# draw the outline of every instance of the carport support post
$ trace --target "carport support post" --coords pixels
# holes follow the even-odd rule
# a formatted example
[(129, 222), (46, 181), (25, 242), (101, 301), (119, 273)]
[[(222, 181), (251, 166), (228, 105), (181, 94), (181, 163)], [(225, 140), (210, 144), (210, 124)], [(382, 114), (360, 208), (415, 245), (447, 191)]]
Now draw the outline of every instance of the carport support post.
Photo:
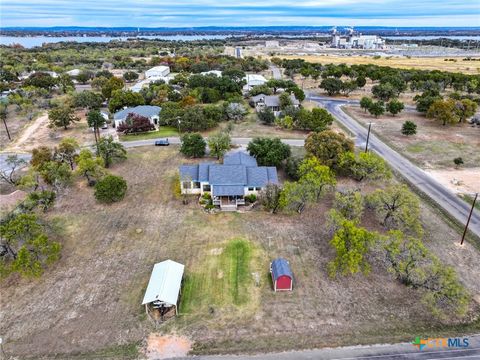
[(476, 193), (474, 199), (472, 203), (472, 206), (467, 221), (462, 237), (460, 245), (464, 245), (463, 244), (466, 234), (469, 224), (471, 218), (475, 205), (478, 195), (478, 193)]

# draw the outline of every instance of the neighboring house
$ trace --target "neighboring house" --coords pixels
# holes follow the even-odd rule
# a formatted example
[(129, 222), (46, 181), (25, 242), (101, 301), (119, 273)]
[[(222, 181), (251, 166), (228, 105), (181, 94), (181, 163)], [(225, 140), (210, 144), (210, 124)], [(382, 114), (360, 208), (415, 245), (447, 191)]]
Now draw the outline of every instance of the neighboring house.
[(282, 258), (277, 258), (271, 262), (270, 269), (273, 284), (275, 292), (282, 291), (291, 291), (293, 287), (293, 275), (289, 265), (289, 263), (286, 259)]
[(168, 84), (174, 77), (170, 74), (166, 76), (152, 76), (145, 79), (139, 81), (132, 86), (130, 88), (131, 91), (135, 92), (139, 92), (141, 91), (143, 87), (147, 87), (150, 83), (153, 83), (160, 80)]
[(157, 77), (166, 77), (170, 72), (170, 68), (167, 66), (156, 66), (146, 71), (145, 72), (145, 76), (146, 78)]
[[(273, 112), (275, 116), (279, 116), (281, 112), (280, 103), (280, 95), (268, 95), (260, 94), (252, 97), (251, 100), (257, 112), (262, 111), (267, 108), (268, 108)], [(292, 104), (296, 108), (298, 108), (300, 104), (299, 100), (291, 93), (290, 97)]]
[(206, 75), (214, 75), (218, 77), (221, 77), (222, 75), (222, 71), (216, 70), (209, 70), (211, 71), (201, 72), (200, 74), (205, 76)]
[(163, 320), (178, 314), (178, 302), (184, 270), (184, 265), (171, 260), (167, 260), (154, 265), (148, 285), (142, 303), (145, 307), (147, 314), (156, 320), (159, 319)]
[[(24, 80), (28, 78), (34, 74), (38, 72), (36, 71), (33, 71), (29, 72), (23, 72), (19, 77), (18, 76), (19, 80)], [(44, 73), (49, 75), (54, 78), (58, 78), (58, 74), (56, 72), (52, 71), (37, 71), (40, 73)]]
[(243, 79), (247, 82), (246, 83), (243, 88), (243, 91), (246, 92), (250, 91), (254, 86), (264, 85), (267, 81), (267, 79), (261, 75), (257, 74), (247, 74)]
[(142, 116), (148, 118), (153, 125), (157, 126), (158, 125), (160, 110), (161, 112), (161, 107), (156, 106), (144, 105), (128, 108), (119, 111), (114, 114), (114, 119), (115, 127), (117, 127), (126, 120), (129, 114), (133, 114)]
[(81, 72), (81, 70), (79, 69), (73, 69), (66, 72), (66, 74), (70, 76), (74, 76), (72, 77), (78, 76)]
[(244, 197), (253, 194), (257, 195), (268, 183), (278, 184), (277, 168), (273, 167), (258, 166), (255, 158), (243, 152), (234, 152), (236, 153), (227, 154), (224, 158), (223, 164), (206, 163), (202, 163), (195, 165), (184, 165), (180, 166), (180, 172), (181, 190), (182, 194), (198, 194), (211, 193), (213, 204), (219, 206), (223, 210), (236, 210), (238, 205), (244, 205), (245, 201)]

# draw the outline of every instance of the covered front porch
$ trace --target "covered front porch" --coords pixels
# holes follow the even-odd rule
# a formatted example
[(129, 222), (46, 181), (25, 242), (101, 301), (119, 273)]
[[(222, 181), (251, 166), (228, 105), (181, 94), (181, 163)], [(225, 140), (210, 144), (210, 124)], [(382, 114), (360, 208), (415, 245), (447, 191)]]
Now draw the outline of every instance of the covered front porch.
[(239, 195), (230, 196), (226, 195), (227, 196), (214, 196), (212, 200), (213, 201), (213, 205), (220, 206), (220, 209), (224, 211), (233, 211), (237, 210), (239, 204), (240, 205), (245, 205), (245, 200), (243, 195), (239, 196)]

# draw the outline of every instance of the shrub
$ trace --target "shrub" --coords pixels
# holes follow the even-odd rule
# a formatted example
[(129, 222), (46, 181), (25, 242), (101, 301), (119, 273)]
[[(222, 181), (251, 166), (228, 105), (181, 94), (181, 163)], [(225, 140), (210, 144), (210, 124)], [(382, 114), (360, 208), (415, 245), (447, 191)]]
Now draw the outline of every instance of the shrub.
[(255, 194), (251, 194), (249, 195), (248, 195), (244, 197), (246, 201), (250, 203), (254, 203), (257, 199), (257, 196)]
[(187, 133), (181, 137), (181, 145), (180, 152), (186, 156), (196, 158), (204, 156), (206, 151), (206, 142), (200, 134), (196, 133)]
[(278, 166), (287, 158), (291, 155), (291, 150), (289, 145), (285, 144), (278, 138), (254, 138), (248, 145), (247, 150), (251, 156), (255, 157), (257, 161), (260, 166)]
[(275, 121), (275, 116), (272, 110), (269, 109), (271, 108), (267, 108), (257, 113), (259, 119), (262, 123), (266, 125), (270, 125), (274, 123)]
[(127, 190), (127, 183), (122, 177), (113, 175), (107, 175), (102, 179), (97, 182), (95, 186), (95, 196), (98, 201), (104, 203), (111, 203), (120, 201), (124, 198)]
[(298, 170), (299, 166), (303, 159), (304, 158), (291, 156), (286, 159), (285, 170), (286, 174), (293, 180), (298, 180), (300, 177)]
[(403, 135), (409, 136), (410, 135), (415, 135), (417, 131), (417, 125), (413, 122), (408, 120), (403, 123), (401, 131)]
[(151, 123), (149, 118), (136, 114), (132, 113), (127, 116), (127, 119), (123, 122), (117, 127), (117, 131), (125, 134), (146, 132), (150, 131), (155, 130), (155, 126)]
[(462, 158), (463, 157), (458, 157), (453, 160), (454, 164), (458, 167), (464, 164), (464, 162)]
[(54, 204), (56, 197), (56, 193), (52, 191), (46, 190), (41, 191), (34, 191), (29, 193), (27, 197), (21, 206), (25, 211), (33, 211), (37, 207), (41, 208), (45, 212)]

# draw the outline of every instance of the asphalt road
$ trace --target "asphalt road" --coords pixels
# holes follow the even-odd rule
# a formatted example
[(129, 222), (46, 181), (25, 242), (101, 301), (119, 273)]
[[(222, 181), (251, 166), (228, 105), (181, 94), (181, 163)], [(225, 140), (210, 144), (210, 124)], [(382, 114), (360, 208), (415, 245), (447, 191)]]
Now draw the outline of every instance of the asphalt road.
[(272, 64), (269, 67), (269, 68), (272, 72), (273, 79), (281, 79), (282, 77), (281, 71), (280, 70), (276, 65)]
[[(133, 141), (121, 142), (124, 147), (129, 148), (144, 146), (153, 146), (157, 139), (150, 139), (148, 140), (137, 140)], [(233, 145), (236, 145), (244, 147), (248, 145), (252, 138), (232, 138), (231, 140)], [(283, 142), (291, 146), (295, 146), (302, 147), (304, 146), (304, 139), (282, 139), (282, 143)], [(180, 137), (168, 137), (170, 144), (180, 144)]]
[[(462, 224), (466, 223), (471, 207), (463, 200), (428, 174), (395, 151), (371, 133), (369, 140), (369, 149), (374, 151), (385, 159), (390, 165), (395, 170), (411, 183)], [(341, 106), (349, 104), (356, 104), (355, 100), (339, 100), (317, 96), (309, 95), (307, 99), (317, 102), (325, 108), (336, 117), (338, 121), (354, 134), (356, 138), (357, 145), (365, 144), (367, 136), (367, 129), (349, 116), (341, 110)], [(480, 215), (479, 211), (475, 209), (472, 215), (469, 227), (471, 232), (480, 237)]]
[[(390, 165), (395, 170), (401, 174), (413, 185), (428, 196), (437, 204), (462, 224), (466, 223), (468, 216), (471, 207), (456, 195), (444, 186), (439, 183), (432, 177), (392, 149), (371, 133), (369, 141), (369, 149), (374, 151), (384, 158)], [(356, 136), (356, 145), (361, 146), (365, 144), (368, 130), (341, 110), (341, 106), (349, 104), (357, 104), (359, 100), (340, 100), (324, 97), (308, 95), (307, 99), (314, 101), (318, 103), (334, 115), (338, 121), (351, 131)], [(475, 209), (472, 216), (469, 227), (471, 232), (480, 237), (480, 215), (479, 211)], [(130, 148), (144, 146), (153, 146), (156, 139), (122, 142), (126, 148)], [(304, 140), (300, 139), (282, 139), (283, 142), (291, 146), (304, 146)], [(244, 147), (253, 139), (250, 138), (232, 138), (232, 143)], [(8, 154), (2, 153), (0, 156), (0, 169), (5, 170), (6, 166), (5, 161)], [(180, 144), (180, 139), (177, 137), (169, 137), (170, 144)], [(27, 160), (30, 155), (23, 155)]]
[(473, 336), (469, 336), (469, 346), (465, 348), (431, 348), (425, 347), (421, 351), (415, 346), (409, 343), (363, 346), (354, 346), (335, 348), (329, 348), (288, 352), (253, 355), (233, 355), (203, 356), (189, 357), (183, 359), (222, 360), (323, 360), (352, 360), (367, 359), (386, 360), (409, 359), (421, 360), (448, 359), (470, 359), (468, 360), (480, 359), (480, 334)]

